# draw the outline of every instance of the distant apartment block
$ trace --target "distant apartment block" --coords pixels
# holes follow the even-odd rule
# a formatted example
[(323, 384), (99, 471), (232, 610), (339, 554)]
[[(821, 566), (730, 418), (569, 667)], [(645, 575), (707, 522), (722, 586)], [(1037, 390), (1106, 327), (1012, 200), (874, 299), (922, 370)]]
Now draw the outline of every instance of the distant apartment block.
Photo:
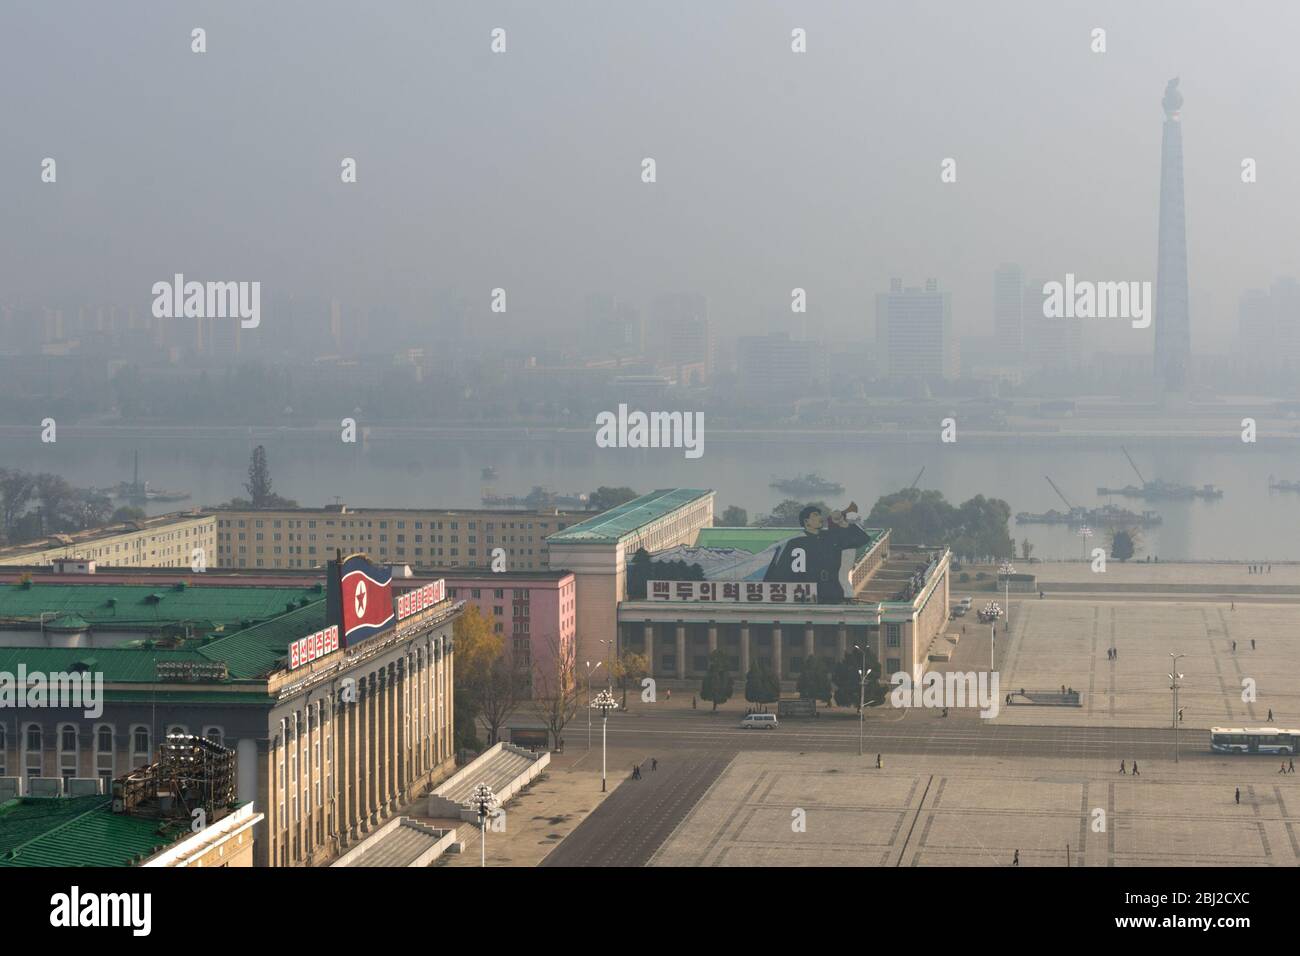
[(792, 341), (787, 333), (781, 332), (763, 336), (745, 336), (737, 339), (737, 368), (740, 387), (746, 391), (787, 396), (810, 395), (825, 379), (826, 369), (815, 343), (807, 341)]
[(1019, 361), (1023, 344), (1024, 279), (1021, 267), (1014, 264), (1003, 264), (994, 272), (993, 319), (994, 336), (1002, 354), (1010, 365)]
[(1239, 349), (1256, 364), (1268, 366), (1297, 362), (1300, 358), (1300, 286), (1294, 278), (1283, 277), (1276, 280), (1269, 290), (1255, 289), (1244, 292), (1239, 304)]
[(588, 512), (471, 509), (461, 510), (353, 508), (343, 504), (319, 508), (216, 512), (216, 567), (258, 569), (320, 567), (339, 550), (345, 554), (364, 551), (377, 563), (408, 564), (416, 568), (469, 568), (490, 566), (494, 549), (504, 549), (508, 571), (539, 571), (549, 569), (547, 537), (591, 516)]
[(950, 293), (940, 290), (936, 279), (927, 279), (924, 288), (904, 288), (900, 278), (892, 278), (889, 293), (878, 294), (876, 298), (877, 322), (877, 347), (884, 376), (892, 378), (953, 379), (958, 374), (958, 360), (952, 325)]
[(1048, 318), (1044, 316), (1044, 280), (1034, 280), (1025, 285), (1023, 300), (1023, 354), (1025, 365), (1039, 371), (1061, 371), (1078, 369), (1082, 363), (1082, 320), (1078, 318)]
[(52, 535), (37, 542), (0, 548), (0, 565), (49, 565), (60, 559), (120, 567), (191, 568), (196, 549), (203, 549), (203, 561), (208, 564), (214, 563), (217, 552), (217, 518), (209, 513), (174, 513), (124, 524), (89, 530), (70, 535)]
[(692, 293), (675, 293), (656, 297), (652, 304), (650, 330), (647, 345), (657, 363), (658, 368), (671, 374), (679, 383), (690, 385), (701, 384), (710, 378), (713, 366), (713, 344), (706, 296)]

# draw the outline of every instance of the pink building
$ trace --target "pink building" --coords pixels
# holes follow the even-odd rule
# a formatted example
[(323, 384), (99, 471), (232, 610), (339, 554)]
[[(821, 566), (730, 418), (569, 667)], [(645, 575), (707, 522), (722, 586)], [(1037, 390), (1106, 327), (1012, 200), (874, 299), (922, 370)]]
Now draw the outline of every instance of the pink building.
[(576, 625), (575, 579), (573, 573), (565, 570), (492, 573), (484, 569), (458, 568), (432, 571), (421, 570), (410, 578), (393, 579), (395, 588), (418, 587), (432, 580), (445, 579), (448, 597), (474, 605), (498, 634), (504, 635), (507, 649), (511, 649), (518, 659), (531, 665), (535, 692), (543, 693), (556, 685), (561, 666), (572, 675), (574, 664)]

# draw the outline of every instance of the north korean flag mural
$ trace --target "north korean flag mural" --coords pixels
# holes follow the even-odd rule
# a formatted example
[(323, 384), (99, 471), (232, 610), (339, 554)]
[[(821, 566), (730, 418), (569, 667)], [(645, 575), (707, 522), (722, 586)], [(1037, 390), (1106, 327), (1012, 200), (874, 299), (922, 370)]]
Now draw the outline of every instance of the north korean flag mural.
[(337, 585), (333, 589), (330, 611), (331, 620), (339, 622), (342, 647), (352, 646), (385, 631), (395, 623), (395, 615), (391, 584), (392, 580), (391, 568), (375, 566), (362, 555), (354, 555), (337, 563), (331, 562)]

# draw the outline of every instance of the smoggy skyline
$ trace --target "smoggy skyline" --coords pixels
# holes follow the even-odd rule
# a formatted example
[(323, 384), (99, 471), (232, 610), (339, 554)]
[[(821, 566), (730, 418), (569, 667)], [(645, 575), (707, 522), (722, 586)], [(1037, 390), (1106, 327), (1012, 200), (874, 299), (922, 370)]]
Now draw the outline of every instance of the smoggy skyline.
[[(118, 303), (148, 313), (153, 283), (173, 276), (261, 281), (264, 295), (331, 296), (360, 307), (395, 305), (409, 321), (431, 312), (433, 300), (459, 298), (511, 330), (571, 329), (587, 293), (614, 293), (642, 305), (662, 291), (704, 292), (719, 334), (788, 329), (790, 289), (807, 288), (811, 334), (872, 338), (875, 296), (895, 274), (912, 286), (933, 275), (951, 292), (957, 335), (991, 333), (993, 271), (1003, 260), (1021, 264), (1027, 279), (1155, 280), (1162, 94), (1169, 78), (1181, 77), (1192, 351), (1232, 349), (1241, 292), (1298, 271), (1293, 221), (1300, 193), (1291, 170), (1300, 136), (1287, 114), (1300, 88), (1290, 49), (1300, 13), (1280, 4), (1108, 3), (1058, 7), (1025, 2), (880, 6), (665, 2), (651, 6), (385, 3), (363, 15), (341, 3), (216, 4), (36, 5), (0, 12), (5, 143), (0, 153), (0, 200), (9, 226), (0, 238), (0, 304)], [(1089, 348), (1149, 352), (1152, 332), (1098, 321), (1084, 331)], [(508, 289), (508, 316), (489, 312), (491, 288)], [(358, 183), (340, 183), (342, 158), (357, 159)], [(790, 30), (806, 29), (808, 53), (791, 53)], [(207, 30), (207, 53), (190, 52), (192, 28)], [(41, 183), (42, 158), (57, 160), (57, 183)], [(1241, 160), (1258, 162), (1258, 183), (1241, 182)], [(658, 182), (641, 182), (642, 158), (656, 159)], [(490, 31), (506, 29), (507, 52), (492, 54)], [(955, 158), (957, 182), (940, 182), (940, 163)], [(1106, 29), (1106, 53), (1091, 52), (1093, 28)]]

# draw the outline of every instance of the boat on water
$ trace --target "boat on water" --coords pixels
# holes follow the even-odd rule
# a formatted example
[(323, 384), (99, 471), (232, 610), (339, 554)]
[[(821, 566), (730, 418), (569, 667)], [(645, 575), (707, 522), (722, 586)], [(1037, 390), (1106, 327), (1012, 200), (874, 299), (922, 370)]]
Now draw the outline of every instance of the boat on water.
[(1199, 487), (1156, 479), (1145, 483), (1141, 486), (1128, 485), (1120, 488), (1097, 487), (1097, 494), (1103, 496), (1118, 496), (1150, 500), (1181, 500), (1200, 499), (1211, 500), (1223, 497), (1223, 491), (1210, 483)]
[(482, 492), (481, 503), (487, 508), (523, 508), (533, 510), (561, 509), (572, 510), (585, 510), (588, 506), (588, 494), (575, 494), (565, 495), (557, 494), (541, 486), (534, 486), (526, 496), (514, 496), (498, 495), (490, 488), (485, 487)]
[(481, 478), (484, 480), (490, 480), (498, 477), (498, 473), (494, 466), (489, 465), (481, 469)]
[(844, 486), (836, 482), (831, 482), (814, 473), (784, 479), (775, 478), (769, 483), (771, 487), (786, 493), (801, 495), (830, 495), (843, 493)]
[(1269, 476), (1269, 490), (1293, 492), (1300, 492), (1300, 481), (1284, 480), (1275, 480), (1273, 476)]
[(139, 457), (136, 451), (134, 458), (134, 466), (133, 481), (121, 481), (114, 487), (102, 490), (103, 494), (111, 498), (133, 502), (157, 501), (168, 502), (187, 500), (191, 497), (189, 492), (167, 490), (152, 487), (148, 481), (142, 482), (139, 478)]
[(1145, 510), (1140, 513), (1109, 504), (1098, 508), (1088, 508), (1076, 507), (1067, 512), (1053, 509), (1043, 513), (1020, 512), (1016, 516), (1017, 524), (1034, 524), (1065, 525), (1076, 527), (1084, 525), (1106, 527), (1149, 527), (1162, 524), (1162, 516), (1155, 511)]

